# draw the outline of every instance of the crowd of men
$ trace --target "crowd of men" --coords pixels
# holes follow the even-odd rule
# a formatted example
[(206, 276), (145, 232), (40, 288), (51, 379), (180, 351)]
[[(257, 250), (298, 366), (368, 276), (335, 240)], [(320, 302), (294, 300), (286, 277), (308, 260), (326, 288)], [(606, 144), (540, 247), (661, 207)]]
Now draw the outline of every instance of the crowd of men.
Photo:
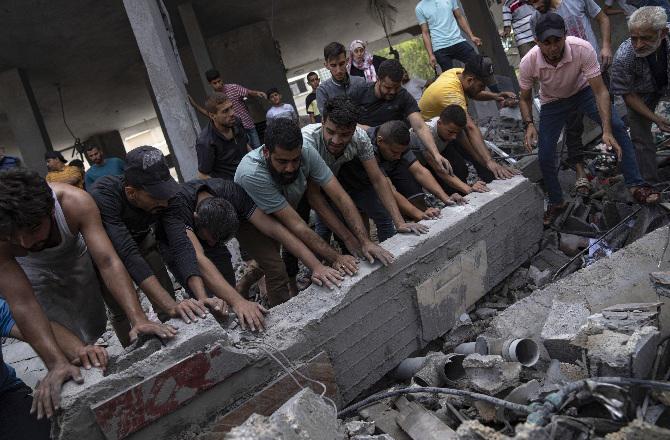
[[(415, 94), (406, 89), (407, 73), (398, 60), (370, 55), (365, 42), (356, 39), (348, 48), (336, 41), (324, 46), (324, 64), (332, 76), (322, 83), (314, 71), (306, 77), (313, 90), (306, 105), (311, 124), (300, 127), (297, 114), (275, 87), (265, 93), (226, 83), (215, 69), (205, 73), (213, 89), (203, 106), (190, 100), (209, 122), (196, 139), (199, 179), (177, 184), (161, 151), (148, 145), (134, 149), (124, 159), (106, 158), (100, 148), (92, 146), (85, 152), (92, 166), (84, 173), (56, 151), (45, 155), (48, 171), (46, 180), (9, 157), (1, 156), (0, 187), (0, 334), (29, 341), (49, 369), (33, 393), (0, 358), (0, 438), (49, 438), (49, 419), (59, 407), (60, 388), (66, 380), (82, 381), (79, 368), (106, 368), (106, 349), (95, 344), (110, 320), (121, 345), (128, 346), (141, 334), (167, 339), (176, 336), (176, 328), (164, 323), (173, 317), (191, 323), (209, 314), (236, 315), (243, 329), (263, 331), (267, 310), (295, 296), (306, 284), (298, 281), (299, 261), (307, 268), (309, 281), (333, 289), (358, 271), (361, 260), (391, 265), (395, 256), (379, 244), (397, 233), (425, 234), (429, 227), (421, 221), (440, 217), (440, 210), (425, 203), (428, 192), (445, 205), (464, 204), (469, 193), (488, 191), (491, 180), (511, 178), (520, 172), (494, 161), (475, 120), (468, 114), (468, 100), (496, 101), (501, 106), (518, 104), (514, 93), (497, 91), (493, 64), (462, 37), (461, 29), (475, 46), (481, 46), (455, 0), (421, 0), (415, 8), (430, 62), (444, 71), (429, 86)], [(626, 184), (638, 203), (655, 203), (660, 196), (651, 184), (659, 182), (651, 124), (670, 132), (670, 122), (654, 112), (668, 85), (668, 18), (663, 7), (642, 7), (629, 13), (629, 36), (613, 57), (607, 17), (592, 0), (507, 0), (505, 7), (505, 33), (513, 28), (523, 55), (520, 66), (520, 105), (529, 150), (536, 145), (549, 201), (544, 223), (549, 225), (565, 206), (554, 155), (558, 138), (564, 127), (580, 190), (589, 191), (580, 153), (583, 114), (602, 125), (603, 139), (620, 162)], [(263, 305), (249, 296), (249, 284), (237, 280), (227, 243), (235, 237), (243, 257), (263, 277)], [(250, 95), (271, 101), (263, 142), (243, 101)], [(622, 96), (627, 106), (631, 136), (611, 105), (611, 93)], [(149, 320), (139, 302), (136, 287), (146, 295), (161, 322)], [(537, 125), (533, 118), (531, 100), (537, 83), (542, 104)], [(599, 49), (589, 18), (598, 20), (603, 44)], [(177, 298), (170, 272), (186, 291), (186, 298)], [(314, 228), (310, 227), (310, 210), (316, 214)], [(371, 237), (370, 222), (374, 223), (377, 240)], [(453, 60), (460, 60), (465, 66), (453, 69)], [(476, 180), (469, 175), (469, 164), (476, 170)]]

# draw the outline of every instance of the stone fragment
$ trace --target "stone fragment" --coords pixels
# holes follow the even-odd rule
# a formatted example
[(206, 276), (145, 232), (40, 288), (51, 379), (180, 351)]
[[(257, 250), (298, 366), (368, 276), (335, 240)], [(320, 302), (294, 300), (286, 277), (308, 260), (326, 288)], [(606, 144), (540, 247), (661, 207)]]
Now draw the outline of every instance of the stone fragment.
[(660, 334), (656, 327), (646, 326), (636, 331), (631, 335), (605, 330), (601, 333), (588, 336), (587, 347), (591, 374), (595, 376), (617, 376), (641, 378), (645, 378), (649, 375), (654, 359)]
[(479, 308), (475, 311), (475, 315), (480, 319), (486, 319), (494, 316), (497, 314), (497, 310), (492, 308), (482, 307), (480, 308)]
[(349, 436), (366, 435), (370, 435), (374, 434), (375, 430), (375, 422), (357, 421), (352, 421), (345, 424), (346, 431)]
[(478, 421), (474, 420), (469, 420), (462, 423), (457, 429), (456, 434), (458, 440), (479, 440), (483, 439), (490, 440), (508, 440), (511, 438), (499, 433), (495, 429), (485, 426)]
[(395, 440), (394, 438), (387, 434), (382, 434), (378, 435), (359, 435), (352, 437), (351, 436), (351, 440)]
[(631, 423), (617, 432), (608, 434), (605, 436), (605, 440), (667, 440), (670, 436), (670, 430), (656, 426), (640, 420), (641, 419), (634, 419)]
[(501, 356), (495, 355), (488, 355), (472, 354), (467, 356), (463, 362), (463, 366), (465, 370), (471, 386), (476, 390), (490, 395), (494, 395), (504, 390), (519, 385), (519, 375), (521, 371), (521, 364), (516, 362), (505, 362)]
[(531, 265), (528, 271), (528, 276), (530, 280), (537, 288), (541, 288), (550, 282), (553, 275), (553, 271), (551, 269), (541, 270), (535, 266)]
[(516, 270), (508, 279), (508, 283), (509, 289), (514, 290), (523, 289), (528, 285), (529, 279), (528, 275), (529, 269), (523, 267)]
[(591, 313), (587, 302), (582, 296), (568, 299), (554, 298), (552, 304), (552, 308), (543, 327), (541, 335), (541, 339), (549, 354), (552, 359), (557, 359), (564, 362), (573, 362), (581, 358), (581, 349), (570, 344), (586, 321)]

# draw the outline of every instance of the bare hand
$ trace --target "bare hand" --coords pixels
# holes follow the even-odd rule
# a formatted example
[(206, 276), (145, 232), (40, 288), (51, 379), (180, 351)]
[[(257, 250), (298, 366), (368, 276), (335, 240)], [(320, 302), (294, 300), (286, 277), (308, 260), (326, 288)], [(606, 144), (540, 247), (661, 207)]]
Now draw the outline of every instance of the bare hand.
[(335, 286), (340, 287), (343, 276), (338, 269), (325, 266), (321, 264), (312, 270), (311, 280), (315, 284), (319, 286), (323, 286), (324, 285), (333, 290)]
[(394, 262), (394, 257), (391, 253), (372, 241), (368, 240), (367, 242), (363, 244), (362, 249), (363, 256), (372, 264), (375, 262), (375, 258), (380, 260), (384, 266), (388, 266), (390, 264)]
[(458, 193), (455, 193), (450, 196), (453, 201), (458, 205), (463, 205), (468, 203), (468, 202), (463, 196)]
[(106, 369), (108, 362), (108, 353), (104, 347), (95, 345), (88, 345), (80, 347), (77, 351), (76, 357), (70, 361), (74, 366), (83, 366), (86, 370), (90, 370), (93, 367), (100, 368), (104, 371)]
[(478, 37), (473, 35), (471, 38), (472, 42), (477, 46), (481, 46), (482, 44), (482, 40)]
[(601, 48), (600, 58), (601, 68), (602, 70), (606, 70), (612, 63), (613, 59), (613, 54), (611, 48), (606, 47), (602, 47), (604, 48)]
[(423, 212), (422, 217), (423, 220), (432, 220), (437, 219), (441, 217), (441, 210), (434, 208), (430, 207), (432, 208), (428, 208)]
[(424, 234), (428, 232), (429, 228), (428, 226), (417, 223), (411, 222), (404, 222), (406, 223), (401, 223), (396, 227), (397, 233), (413, 233), (417, 235)]
[(140, 334), (147, 335), (154, 335), (162, 339), (171, 339), (175, 337), (177, 333), (177, 329), (169, 325), (150, 321), (147, 319), (134, 325), (129, 333), (130, 341), (134, 342)]
[(663, 118), (659, 118), (659, 120), (654, 122), (660, 130), (666, 132), (670, 132), (670, 121), (667, 121), (669, 120)]
[(473, 184), (471, 188), (473, 192), (479, 192), (481, 193), (490, 191), (490, 187), (489, 189), (484, 181), (478, 181)]
[(41, 419), (45, 416), (51, 418), (56, 410), (60, 409), (60, 397), (62, 384), (68, 380), (72, 379), (79, 384), (83, 384), (83, 378), (81, 375), (79, 367), (64, 362), (55, 365), (50, 369), (45, 377), (37, 383), (33, 396), (32, 406), (30, 411), (31, 415), (37, 412), (37, 420)]
[(538, 137), (537, 132), (533, 124), (529, 124), (526, 129), (524, 143), (525, 148), (528, 153), (531, 153), (534, 147), (537, 143)]
[(172, 318), (179, 318), (188, 324), (198, 321), (197, 316), (201, 318), (205, 318), (207, 311), (205, 306), (194, 299), (189, 298), (178, 303), (168, 311), (168, 315)]
[(453, 169), (450, 163), (446, 158), (439, 154), (438, 153), (437, 157), (428, 155), (432, 160), (430, 161), (435, 170), (438, 174), (445, 173), (450, 176), (453, 176)]
[(603, 133), (602, 138), (603, 143), (607, 145), (609, 151), (613, 150), (617, 157), (617, 161), (621, 161), (622, 157), (622, 150), (614, 137), (611, 133)]
[(237, 304), (233, 305), (233, 309), (237, 316), (243, 330), (246, 330), (247, 326), (249, 327), (251, 331), (261, 331), (265, 330), (264, 323), (264, 314), (268, 313), (268, 310), (261, 306), (260, 304), (246, 300), (240, 300)]
[(430, 64), (434, 69), (437, 63), (436, 56), (435, 58), (434, 54), (430, 54), (429, 56), (429, 60)]
[(489, 160), (486, 164), (487, 169), (493, 173), (496, 179), (503, 180), (511, 178), (521, 173), (520, 170), (502, 165), (493, 160)]
[(259, 91), (258, 96), (264, 99), (267, 99), (267, 97), (266, 93), (262, 92), (260, 92)]
[[(352, 276), (358, 272), (358, 261), (354, 256), (350, 255), (339, 255), (336, 260), (332, 262), (332, 267), (337, 270), (341, 273), (345, 274)], [(350, 248), (349, 251), (353, 254), (360, 254), (360, 249), (357, 248), (352, 251)]]
[(198, 301), (202, 306), (206, 307), (214, 313), (221, 315), (226, 315), (228, 312), (228, 306), (226, 302), (219, 298), (213, 297), (211, 298), (207, 298), (203, 300)]

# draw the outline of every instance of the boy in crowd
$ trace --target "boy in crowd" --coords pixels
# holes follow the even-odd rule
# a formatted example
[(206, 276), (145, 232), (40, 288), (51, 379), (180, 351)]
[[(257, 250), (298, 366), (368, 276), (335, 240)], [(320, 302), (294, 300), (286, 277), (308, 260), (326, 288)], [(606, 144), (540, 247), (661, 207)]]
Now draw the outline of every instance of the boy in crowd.
[(316, 72), (310, 72), (307, 76), (307, 81), (312, 89), (312, 90), (307, 96), (305, 102), (306, 111), (310, 119), (310, 123), (321, 123), (321, 114), (318, 107), (316, 97), (316, 93), (320, 83), (320, 78)]
[(265, 115), (268, 122), (277, 118), (287, 118), (292, 120), (297, 123), (298, 121), (298, 117), (296, 112), (292, 105), (286, 103), (282, 103), (282, 96), (277, 88), (272, 88), (267, 91), (268, 99), (272, 105)]

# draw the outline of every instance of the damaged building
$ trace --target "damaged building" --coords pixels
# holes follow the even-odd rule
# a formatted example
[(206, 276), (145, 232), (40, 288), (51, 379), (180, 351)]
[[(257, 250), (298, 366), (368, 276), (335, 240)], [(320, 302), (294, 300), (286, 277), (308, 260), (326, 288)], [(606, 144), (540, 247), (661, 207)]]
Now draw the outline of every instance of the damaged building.
[[(125, 350), (110, 329), (101, 340), (111, 357), (106, 370), (82, 370), (83, 384), (65, 383), (51, 434), (57, 440), (168, 439), (172, 440), (259, 439), (407, 440), (456, 439), (670, 439), (670, 313), (666, 303), (670, 295), (670, 206), (662, 190), (663, 204), (639, 206), (599, 149), (601, 129), (587, 125), (584, 136), (593, 189), (590, 198), (574, 195), (574, 173), (565, 166), (558, 175), (565, 192), (573, 194), (566, 210), (546, 229), (541, 218), (546, 205), (536, 153), (525, 153), (523, 123), (519, 111), (479, 102), (470, 108), (495, 159), (524, 171), (522, 175), (489, 183), (490, 191), (469, 194), (467, 204), (443, 208), (441, 218), (423, 221), (431, 228), (425, 235), (396, 234), (382, 244), (396, 256), (394, 265), (361, 263), (359, 272), (334, 290), (313, 285), (269, 312), (263, 334), (243, 330), (232, 313), (227, 319), (210, 315), (192, 324), (170, 320), (180, 332), (171, 341), (141, 337)], [(321, 68), (323, 41), (365, 39), (377, 50), (421, 34), (414, 13), (415, 1), (294, 1), (118, 0), (106, 2), (80, 0), (59, 4), (11, 1), (0, 6), (0, 48), (0, 147), (40, 170), (47, 150), (75, 155), (82, 142), (96, 142), (121, 157), (139, 141), (158, 140), (180, 182), (197, 175), (195, 139), (207, 121), (192, 108), (188, 97), (203, 102), (210, 88), (204, 73), (215, 65), (227, 79), (261, 91), (276, 86), (292, 105), (294, 94), (288, 79)], [(482, 48), (496, 63), (496, 78), (503, 89), (518, 92), (513, 57), (500, 43), (498, 1), (464, 0), (460, 3), (472, 27), (488, 42)], [(29, 345), (7, 337), (2, 346), (4, 359), (30, 387), (44, 375), (47, 369)], [(263, 129), (266, 103), (251, 97), (247, 104), (258, 129)], [(611, 18), (615, 43), (626, 36), (623, 17)], [(36, 25), (36, 9), (50, 25), (28, 37), (23, 27)], [(659, 132), (659, 164), (663, 158), (666, 138)], [(670, 183), (670, 167), (660, 168), (663, 180)], [(239, 261), (239, 248), (230, 246)]]

